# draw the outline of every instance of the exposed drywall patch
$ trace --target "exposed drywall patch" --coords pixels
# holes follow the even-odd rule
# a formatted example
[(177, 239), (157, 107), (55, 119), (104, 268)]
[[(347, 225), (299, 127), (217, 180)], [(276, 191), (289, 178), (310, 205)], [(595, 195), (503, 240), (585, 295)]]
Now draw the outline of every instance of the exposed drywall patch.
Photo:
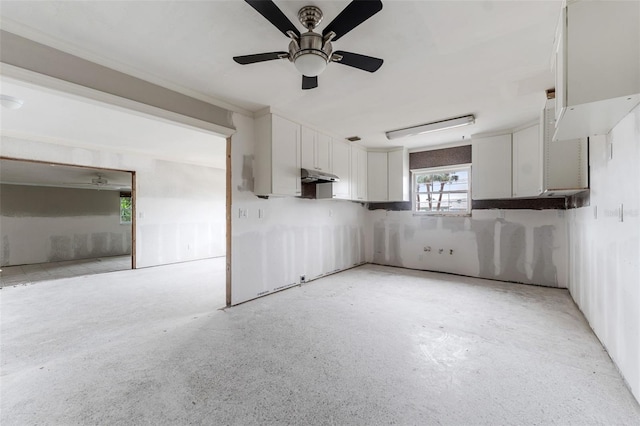
[(108, 239), (109, 233), (105, 232), (97, 232), (99, 233), (94, 233), (90, 235), (91, 243), (91, 257), (100, 257), (104, 255), (109, 253), (109, 244)]
[(532, 282), (548, 285), (557, 285), (558, 282), (557, 269), (553, 262), (552, 255), (552, 249), (554, 245), (554, 236), (555, 226), (548, 226), (536, 227), (533, 232), (533, 273)]
[(471, 229), (473, 233), (475, 233), (477, 244), (477, 255), (479, 267), (479, 276), (484, 278), (495, 277), (494, 253), (495, 247), (494, 248), (495, 221), (491, 220), (476, 220), (472, 222)]
[(378, 221), (374, 223), (373, 236), (373, 262), (379, 264), (386, 264), (386, 227), (384, 221)]
[(415, 227), (411, 224), (406, 224), (403, 228), (404, 234), (404, 240), (413, 240), (415, 236), (416, 232), (416, 231)]
[(86, 258), (90, 256), (88, 234), (73, 234), (73, 250), (75, 258)]
[(124, 238), (123, 234), (119, 233), (113, 233), (113, 232), (109, 234), (109, 255), (115, 255), (122, 252), (124, 249)]
[(9, 239), (7, 235), (2, 236), (2, 258), (0, 262), (0, 266), (3, 266), (8, 264), (10, 257), (10, 248)]
[(71, 259), (73, 255), (72, 245), (72, 241), (71, 237), (67, 236), (50, 236), (50, 252), (48, 257), (48, 261), (51, 262), (61, 261)]
[(518, 282), (528, 282), (525, 269), (525, 247), (527, 243), (525, 233), (525, 229), (523, 225), (507, 222), (503, 220), (499, 220), (500, 226), (500, 245), (499, 272), (496, 278), (500, 280)]
[(460, 232), (464, 232), (466, 227), (466, 217), (441, 217), (442, 224), (442, 228), (450, 231), (454, 233)]

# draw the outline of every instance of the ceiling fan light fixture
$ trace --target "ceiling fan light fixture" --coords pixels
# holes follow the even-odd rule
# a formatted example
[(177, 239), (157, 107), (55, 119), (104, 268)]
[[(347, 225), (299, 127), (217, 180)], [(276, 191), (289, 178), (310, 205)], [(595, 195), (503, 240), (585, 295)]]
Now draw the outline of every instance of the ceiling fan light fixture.
[(23, 100), (7, 95), (0, 95), (0, 105), (5, 108), (15, 110), (20, 108), (23, 106), (24, 102)]
[(444, 130), (463, 126), (473, 124), (475, 123), (475, 118), (473, 114), (460, 117), (423, 124), (407, 128), (390, 131), (386, 132), (387, 139), (392, 140), (410, 136), (414, 136), (436, 131)]
[(303, 75), (309, 77), (314, 77), (319, 75), (323, 72), (327, 65), (327, 60), (325, 56), (315, 51), (301, 51), (294, 59), (294, 64), (297, 70)]

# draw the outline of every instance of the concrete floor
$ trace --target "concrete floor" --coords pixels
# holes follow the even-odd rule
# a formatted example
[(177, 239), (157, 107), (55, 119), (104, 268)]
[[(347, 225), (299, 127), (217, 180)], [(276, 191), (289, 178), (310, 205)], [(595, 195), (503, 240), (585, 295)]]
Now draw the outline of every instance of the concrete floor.
[(0, 287), (23, 285), (28, 285), (40, 282), (63, 278), (67, 278), (101, 273), (131, 269), (131, 255), (84, 259), (47, 263), (10, 266), (5, 266), (0, 269)]
[(7, 287), (0, 292), (2, 312), (2, 425), (49, 424), (57, 425), (96, 424), (231, 424), (235, 425), (316, 424), (362, 425), (577, 424), (638, 425), (640, 408), (566, 291), (370, 265), (360, 267), (230, 309), (218, 310), (224, 304), (224, 258), (203, 261), (60, 280), (42, 285)]

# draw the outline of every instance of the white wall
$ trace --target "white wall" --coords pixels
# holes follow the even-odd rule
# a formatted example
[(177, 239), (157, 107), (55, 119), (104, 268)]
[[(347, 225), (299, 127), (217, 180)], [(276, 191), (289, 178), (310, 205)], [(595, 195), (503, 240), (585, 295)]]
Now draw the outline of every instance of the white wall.
[(0, 266), (30, 264), (131, 254), (131, 224), (120, 224), (120, 193), (116, 191), (12, 185), (0, 185)]
[[(232, 136), (232, 304), (236, 304), (300, 283), (300, 276), (305, 275), (308, 280), (365, 262), (365, 226), (366, 210), (361, 204), (340, 200), (311, 200), (288, 198), (259, 199), (253, 193), (253, 159), (255, 139), (253, 119), (239, 114), (234, 114), (234, 124), (238, 132)], [(239, 209), (247, 210), (247, 218), (239, 218)], [(258, 217), (261, 210), (263, 217)]]
[[(636, 398), (640, 399), (640, 106), (622, 120), (606, 137), (590, 138), (590, 168), (591, 206), (571, 211), (569, 221), (571, 248), (570, 252), (571, 276), (569, 288), (574, 299), (625, 378)], [(613, 145), (613, 158), (609, 158), (609, 144)], [(622, 222), (620, 218), (621, 205), (623, 212)]]
[(568, 245), (565, 212), (553, 210), (538, 211), (528, 210), (475, 210), (471, 217), (446, 217), (413, 215), (412, 211), (395, 211), (373, 210), (369, 214), (370, 251), (367, 255), (367, 260), (373, 263), (417, 269), (444, 272), (491, 279), (557, 287), (566, 287), (568, 283)]
[[(137, 268), (225, 255), (225, 219), (226, 187), (224, 170), (160, 160), (145, 156), (95, 150), (2, 136), (0, 155), (14, 158), (46, 161), (85, 166), (109, 168), (136, 172), (137, 190), (137, 213), (136, 244)], [(212, 143), (226, 143), (223, 139), (212, 136)]]

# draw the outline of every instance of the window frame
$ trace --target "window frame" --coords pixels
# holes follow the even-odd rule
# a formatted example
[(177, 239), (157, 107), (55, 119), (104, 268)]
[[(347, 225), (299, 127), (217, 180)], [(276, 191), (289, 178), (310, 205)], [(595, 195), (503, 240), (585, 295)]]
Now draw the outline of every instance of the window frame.
[[(412, 212), (414, 215), (427, 216), (471, 216), (472, 207), (471, 204), (472, 203), (471, 194), (472, 186), (471, 163), (460, 164), (416, 169), (410, 170), (411, 186), (411, 196)], [(429, 174), (450, 173), (459, 171), (466, 171), (468, 176), (468, 187), (467, 191), (443, 191), (443, 194), (452, 193), (456, 193), (461, 194), (466, 192), (467, 198), (467, 211), (457, 211), (453, 212), (449, 211), (418, 211), (417, 190), (417, 175)]]

